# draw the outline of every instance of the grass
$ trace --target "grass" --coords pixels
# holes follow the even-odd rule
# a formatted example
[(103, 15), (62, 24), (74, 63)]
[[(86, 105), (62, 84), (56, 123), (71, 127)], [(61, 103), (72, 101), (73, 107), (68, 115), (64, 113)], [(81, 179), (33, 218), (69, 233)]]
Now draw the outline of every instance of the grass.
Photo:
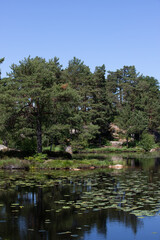
[(52, 159), (44, 160), (40, 162), (35, 160), (36, 161), (24, 160), (16, 158), (6, 158), (4, 159), (0, 159), (0, 168), (3, 169), (34, 169), (32, 168), (41, 169), (67, 169), (84, 168), (88, 168), (95, 167), (93, 168), (102, 167), (106, 167), (109, 165), (109, 161), (107, 160), (88, 159), (78, 160), (74, 159), (72, 160), (56, 159)]
[(121, 147), (123, 148), (109, 147), (101, 147), (97, 148), (89, 148), (84, 150), (83, 152), (87, 153), (106, 152), (144, 152), (144, 151), (143, 149), (139, 147), (133, 148)]
[[(47, 154), (37, 154), (32, 156), (25, 159), (21, 159), (20, 157), (13, 157), (1, 156), (0, 163), (0, 168), (3, 169), (23, 169), (34, 169), (32, 168), (39, 169), (66, 169), (87, 168), (95, 168), (106, 167), (113, 164), (113, 162), (115, 163), (118, 161), (112, 161), (112, 155), (114, 156), (116, 152), (121, 156), (124, 157), (128, 156), (134, 153), (135, 154), (144, 154), (143, 149), (139, 148), (129, 148), (125, 147), (121, 148), (105, 147), (97, 148), (87, 149), (83, 152), (80, 154), (73, 154), (73, 159), (68, 159), (64, 157), (66, 156), (54, 157), (47, 157)], [(119, 159), (118, 162), (119, 164)]]
[[(60, 145), (54, 146), (53, 144), (51, 152), (52, 150), (52, 152), (56, 152), (63, 151), (64, 150), (62, 146)], [(46, 147), (43, 147), (43, 151), (47, 151), (45, 150), (50, 151), (50, 146)]]
[[(78, 154), (73, 154), (73, 159), (66, 159), (65, 157), (61, 157), (59, 158), (55, 157), (51, 159), (50, 157), (47, 157), (47, 154), (37, 154), (32, 156), (25, 159), (18, 158), (14, 157), (8, 157), (6, 156), (0, 159), (0, 168), (3, 169), (34, 169), (32, 168), (39, 169), (67, 169), (84, 168), (88, 168), (94, 167), (92, 168), (106, 167), (113, 164), (113, 162), (115, 163), (118, 161), (112, 161), (112, 155), (114, 156), (115, 155), (115, 151), (118, 150), (118, 154), (122, 155), (122, 156), (126, 155), (133, 154), (133, 152), (131, 151), (129, 153), (128, 148), (95, 148), (93, 149), (87, 149), (86, 153)], [(142, 154), (142, 151), (136, 152), (135, 151), (135, 147), (134, 150), (135, 154)], [(130, 151), (134, 149), (130, 148)], [(112, 151), (109, 150), (111, 149)], [(119, 159), (118, 162), (119, 164)]]
[(17, 158), (8, 158), (4, 157), (6, 158), (0, 159), (0, 168), (9, 169), (18, 169), (20, 168), (25, 169), (29, 169), (29, 163), (28, 161)]
[(101, 167), (105, 167), (109, 165), (109, 161), (107, 160), (100, 161), (100, 160), (95, 159), (87, 160), (89, 159), (86, 159), (82, 160), (51, 160), (45, 161), (45, 164), (44, 162), (43, 167), (50, 168), (67, 168), (71, 169), (80, 168)]

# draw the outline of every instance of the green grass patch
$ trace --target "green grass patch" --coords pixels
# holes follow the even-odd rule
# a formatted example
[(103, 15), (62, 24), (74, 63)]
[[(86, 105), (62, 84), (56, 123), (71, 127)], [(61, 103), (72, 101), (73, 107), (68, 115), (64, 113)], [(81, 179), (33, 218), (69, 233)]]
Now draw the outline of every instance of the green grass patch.
[[(64, 149), (64, 147), (60, 145), (55, 146), (54, 144), (52, 147), (52, 151), (51, 149), (52, 152), (57, 152), (65, 150)], [(50, 146), (46, 147), (43, 147), (43, 151), (50, 151), (50, 147)]]
[(67, 168), (71, 169), (78, 168), (97, 167), (105, 167), (109, 165), (109, 161), (107, 160), (103, 160), (103, 161), (95, 159), (87, 160), (89, 159), (85, 159), (83, 160), (52, 160), (44, 161), (46, 162), (42, 165), (41, 163), (41, 166), (48, 168)]
[(89, 148), (84, 150), (83, 152), (90, 153), (94, 153), (99, 152), (103, 153), (104, 152), (143, 152), (144, 150), (140, 147), (130, 148), (124, 147), (120, 148), (112, 147), (107, 147), (103, 146), (105, 147), (93, 148)]
[(0, 159), (0, 168), (13, 169), (13, 168), (17, 169), (19, 168), (28, 169), (29, 167), (29, 163), (28, 161), (17, 158), (2, 158), (4, 159)]

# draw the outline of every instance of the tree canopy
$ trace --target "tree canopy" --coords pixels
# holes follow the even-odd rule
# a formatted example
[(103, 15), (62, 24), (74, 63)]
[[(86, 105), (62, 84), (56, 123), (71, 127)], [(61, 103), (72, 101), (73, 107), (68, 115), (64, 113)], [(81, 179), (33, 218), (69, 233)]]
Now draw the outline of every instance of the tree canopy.
[[(136, 71), (135, 66), (126, 66), (113, 72), (109, 70), (107, 75), (105, 65), (97, 66), (94, 72), (91, 72), (89, 67), (85, 65), (83, 61), (75, 57), (69, 61), (67, 68), (63, 69), (57, 57), (47, 61), (43, 58), (38, 57), (32, 58), (30, 56), (15, 64), (10, 65), (11, 70), (7, 78), (0, 79), (0, 139), (16, 147), (22, 147), (23, 143), (29, 142), (32, 146), (37, 145), (37, 152), (42, 152), (43, 145), (61, 144), (63, 145), (68, 144), (86, 146), (93, 144), (103, 145), (107, 140), (113, 138), (110, 129), (110, 123), (114, 122), (126, 131), (126, 137), (131, 136), (138, 140), (145, 131), (152, 132), (160, 132), (160, 98), (159, 83), (154, 77), (144, 76)], [(5, 60), (2, 57), (0, 64)]]

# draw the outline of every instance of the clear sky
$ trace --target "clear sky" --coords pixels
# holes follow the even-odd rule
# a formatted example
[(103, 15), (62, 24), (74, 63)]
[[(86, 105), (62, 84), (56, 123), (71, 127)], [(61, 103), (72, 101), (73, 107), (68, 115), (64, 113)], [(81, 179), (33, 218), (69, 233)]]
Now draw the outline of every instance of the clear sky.
[(94, 71), (95, 67), (105, 64), (107, 70), (115, 71), (117, 69), (121, 68), (125, 65), (135, 65), (138, 72), (157, 78), (160, 82), (160, 0), (0, 0), (0, 58), (5, 56), (5, 62), (1, 65), (2, 77), (6, 76), (6, 72), (10, 71), (9, 66), (13, 63), (17, 63), (25, 57), (29, 56), (33, 57), (37, 56), (46, 58), (46, 60), (57, 56), (64, 68), (67, 67), (68, 61), (72, 59), (74, 56), (80, 59)]

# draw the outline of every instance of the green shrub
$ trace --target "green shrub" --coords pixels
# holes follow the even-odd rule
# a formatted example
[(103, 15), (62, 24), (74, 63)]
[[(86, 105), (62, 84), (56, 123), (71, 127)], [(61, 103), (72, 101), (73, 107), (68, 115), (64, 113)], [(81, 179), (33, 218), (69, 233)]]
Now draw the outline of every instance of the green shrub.
[(34, 139), (26, 138), (24, 139), (20, 140), (22, 141), (17, 142), (17, 147), (22, 151), (26, 152), (35, 153), (36, 149), (36, 140)]
[(30, 156), (27, 158), (26, 159), (30, 161), (31, 161), (32, 164), (36, 163), (40, 163), (44, 162), (44, 160), (48, 159), (47, 156), (47, 154), (38, 153), (38, 154), (33, 155), (35, 156)]
[(71, 141), (71, 145), (73, 150), (73, 152), (78, 152), (82, 150), (83, 149), (87, 148), (88, 146), (88, 141), (86, 139), (82, 140), (83, 139), (79, 140), (80, 139)]
[(149, 151), (154, 147), (155, 143), (154, 136), (150, 134), (146, 133), (143, 133), (140, 141), (139, 144), (145, 151)]

